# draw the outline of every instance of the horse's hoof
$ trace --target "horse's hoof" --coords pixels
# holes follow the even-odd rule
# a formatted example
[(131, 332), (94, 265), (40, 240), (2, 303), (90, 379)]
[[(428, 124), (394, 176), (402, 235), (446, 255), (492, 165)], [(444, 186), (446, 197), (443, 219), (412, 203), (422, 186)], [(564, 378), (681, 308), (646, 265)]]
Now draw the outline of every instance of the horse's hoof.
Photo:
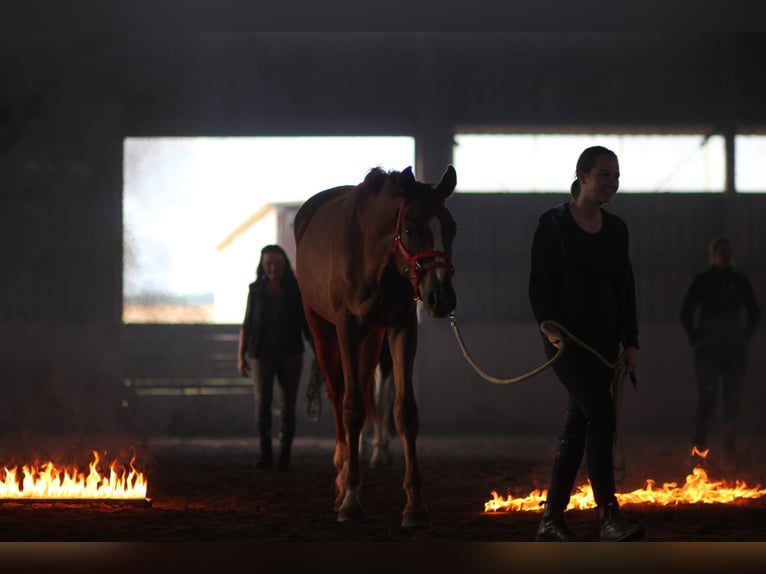
[(428, 512), (424, 510), (414, 511), (404, 512), (403, 514), (401, 526), (404, 528), (425, 529), (430, 528), (431, 526), (428, 515)]
[(358, 522), (362, 520), (363, 516), (363, 512), (361, 508), (357, 507), (353, 508), (342, 508), (338, 510), (337, 515), (337, 522)]
[(359, 486), (346, 490), (342, 504), (338, 507), (337, 518), (337, 522), (352, 522), (359, 521), (363, 515), (363, 510), (359, 498)]

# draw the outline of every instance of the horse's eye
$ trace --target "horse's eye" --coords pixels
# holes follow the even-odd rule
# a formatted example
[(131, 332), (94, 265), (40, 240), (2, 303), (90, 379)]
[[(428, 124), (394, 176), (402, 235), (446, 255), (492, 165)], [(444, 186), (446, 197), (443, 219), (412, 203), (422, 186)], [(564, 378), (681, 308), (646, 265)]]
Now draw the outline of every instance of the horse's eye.
[(411, 224), (406, 223), (404, 226), (404, 233), (407, 235), (412, 235), (415, 233), (415, 229), (413, 225)]

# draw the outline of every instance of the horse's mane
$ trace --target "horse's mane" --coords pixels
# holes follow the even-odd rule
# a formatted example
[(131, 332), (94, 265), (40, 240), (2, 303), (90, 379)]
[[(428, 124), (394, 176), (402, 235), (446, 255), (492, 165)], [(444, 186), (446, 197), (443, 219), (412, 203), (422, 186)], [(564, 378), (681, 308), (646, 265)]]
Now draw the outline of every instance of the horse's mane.
[(358, 186), (359, 191), (368, 191), (377, 194), (382, 188), (387, 178), (393, 176), (398, 176), (399, 172), (393, 171), (387, 171), (379, 167), (374, 167), (367, 173), (364, 179)]
[[(357, 191), (377, 195), (383, 188), (389, 178), (398, 183), (399, 179), (403, 172), (393, 170), (387, 171), (379, 167), (374, 167), (368, 172), (363, 181), (357, 187)], [(433, 197), (432, 193), (434, 185), (418, 181), (415, 181), (414, 185), (408, 186), (406, 193), (408, 198), (418, 200), (425, 199), (427, 200)]]

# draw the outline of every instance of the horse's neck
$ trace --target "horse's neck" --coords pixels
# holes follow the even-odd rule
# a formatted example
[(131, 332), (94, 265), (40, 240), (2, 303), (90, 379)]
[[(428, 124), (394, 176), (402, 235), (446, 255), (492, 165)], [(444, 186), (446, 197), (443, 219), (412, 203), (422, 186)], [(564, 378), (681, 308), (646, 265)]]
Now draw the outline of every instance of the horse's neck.
[(393, 260), (394, 252), (394, 242), (399, 204), (399, 200), (387, 199), (379, 196), (375, 198), (367, 197), (355, 198), (357, 202), (355, 208), (351, 210), (352, 217), (356, 219), (357, 225), (350, 225), (348, 229), (356, 229), (359, 236), (351, 239), (361, 246), (365, 262), (364, 266), (368, 269), (376, 268), (374, 280), (378, 281), (377, 273)]

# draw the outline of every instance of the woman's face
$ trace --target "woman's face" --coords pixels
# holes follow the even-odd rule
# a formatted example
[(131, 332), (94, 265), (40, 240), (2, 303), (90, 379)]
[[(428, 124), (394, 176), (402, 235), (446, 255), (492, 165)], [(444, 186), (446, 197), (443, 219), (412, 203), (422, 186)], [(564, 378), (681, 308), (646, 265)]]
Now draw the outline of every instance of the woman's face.
[(730, 243), (726, 242), (722, 242), (713, 250), (712, 257), (712, 261), (713, 265), (720, 269), (724, 269), (732, 265), (732, 260), (733, 250)]
[(619, 187), (619, 164), (617, 158), (610, 155), (602, 155), (598, 157), (595, 165), (591, 171), (580, 176), (581, 193), (587, 198), (600, 205), (609, 202), (617, 191)]
[(286, 266), (285, 258), (281, 254), (272, 252), (263, 253), (262, 262), (262, 266), (266, 277), (270, 280), (279, 281), (283, 277)]

